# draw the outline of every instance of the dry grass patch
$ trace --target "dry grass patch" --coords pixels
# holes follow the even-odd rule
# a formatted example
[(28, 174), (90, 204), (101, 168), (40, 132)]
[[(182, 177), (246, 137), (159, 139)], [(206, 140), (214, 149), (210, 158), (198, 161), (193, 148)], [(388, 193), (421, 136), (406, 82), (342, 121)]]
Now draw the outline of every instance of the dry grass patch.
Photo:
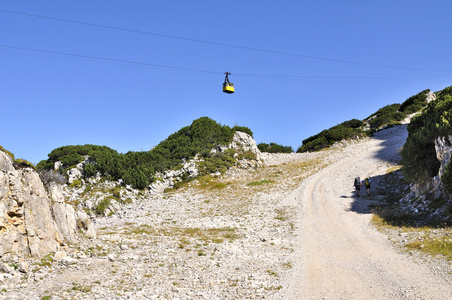
[(168, 228), (155, 228), (148, 225), (135, 226), (137, 227), (128, 228), (119, 234), (126, 235), (132, 235), (130, 234), (141, 235), (144, 233), (149, 236), (163, 236), (177, 238), (179, 239), (178, 248), (183, 249), (190, 244), (190, 239), (194, 239), (206, 244), (215, 243), (223, 243), (225, 240), (232, 241), (240, 237), (236, 232), (236, 229), (227, 227), (221, 228), (214, 228), (204, 229), (196, 227), (194, 228), (186, 228), (173, 226)]
[(275, 212), (276, 214), (275, 219), (282, 221), (286, 221), (290, 219), (291, 215), (289, 212), (290, 211), (286, 208), (278, 208), (280, 209), (276, 209)]
[(425, 226), (417, 228), (408, 226), (394, 226), (387, 222), (382, 218), (376, 215), (373, 215), (372, 222), (377, 228), (382, 229), (399, 232), (399, 235), (404, 235), (405, 239), (409, 241), (404, 245), (407, 250), (416, 250), (434, 256), (440, 256), (445, 258), (449, 261), (452, 261), (452, 227), (442, 228), (433, 228)]
[(247, 186), (257, 186), (270, 183), (273, 181), (264, 180), (260, 180), (262, 181), (252, 182), (248, 183)]
[(213, 228), (209, 229), (191, 228), (187, 228), (182, 231), (183, 235), (200, 240), (206, 242), (218, 243), (222, 243), (225, 239), (231, 241), (235, 240), (239, 237), (233, 228), (226, 227), (224, 228)]
[(429, 254), (434, 256), (438, 255), (444, 257), (449, 261), (452, 261), (452, 239), (450, 235), (446, 236), (430, 236), (429, 234), (425, 234), (421, 239), (417, 239), (406, 244), (406, 247), (409, 249), (418, 250)]

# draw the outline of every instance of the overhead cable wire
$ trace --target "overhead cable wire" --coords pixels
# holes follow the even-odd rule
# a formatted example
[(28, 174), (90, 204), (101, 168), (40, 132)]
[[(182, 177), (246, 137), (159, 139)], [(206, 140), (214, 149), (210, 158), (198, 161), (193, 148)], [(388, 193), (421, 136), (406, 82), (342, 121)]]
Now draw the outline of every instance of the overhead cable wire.
[(201, 72), (215, 74), (223, 74), (223, 72), (217, 72), (190, 68), (170, 66), (166, 65), (156, 64), (150, 63), (119, 59), (109, 58), (94, 56), (78, 54), (62, 52), (46, 50), (30, 48), (21, 47), (6, 45), (1, 45), (0, 43), (0, 47), (14, 49), (30, 51), (37, 52), (60, 55), (92, 59), (105, 61), (114, 62), (141, 65), (156, 67), (171, 69), (175, 69), (189, 71)]
[[(155, 67), (170, 69), (216, 74), (224, 74), (224, 72), (205, 70), (190, 68), (173, 66), (128, 60), (102, 57), (89, 55), (87, 55), (55, 51), (31, 48), (22, 47), (0, 44), (0, 47), (12, 49), (29, 51), (43, 53), (66, 56), (91, 59), (110, 62), (122, 63)], [(299, 79), (399, 79), (420, 78), (424, 78), (448, 76), (449, 75), (403, 76), (398, 77), (376, 76), (325, 76), (303, 75), (289, 75), (255, 74), (234, 73), (234, 76), (255, 77), (269, 77), (276, 78)]]
[(102, 28), (142, 34), (187, 41), (207, 44), (226, 47), (274, 54), (297, 57), (326, 61), (365, 66), (395, 69), (416, 71), (439, 72), (452, 72), (447, 70), (437, 70), (414, 68), (403, 67), (388, 65), (367, 63), (329, 58), (294, 53), (250, 47), (230, 44), (210, 41), (165, 34), (146, 31), (113, 26), (93, 23), (46, 16), (21, 12), (0, 9), (1, 12), (20, 15), (51, 20), (70, 23)]

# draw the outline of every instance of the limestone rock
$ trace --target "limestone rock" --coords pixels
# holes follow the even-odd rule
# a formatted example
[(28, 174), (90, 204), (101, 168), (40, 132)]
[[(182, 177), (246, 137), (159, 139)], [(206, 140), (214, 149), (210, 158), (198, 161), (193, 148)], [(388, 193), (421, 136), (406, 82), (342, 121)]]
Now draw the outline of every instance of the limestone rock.
[[(52, 183), (49, 188), (50, 199), (37, 172), (31, 168), (23, 168), (15, 169), (11, 158), (1, 150), (0, 152), (0, 257), (13, 255), (26, 256), (41, 256), (48, 253), (57, 251), (68, 242), (75, 242), (75, 237), (77, 220), (74, 208), (70, 205), (64, 202), (64, 196), (59, 186)], [(89, 222), (85, 220), (86, 227), (91, 236), (95, 236), (94, 229), (90, 229)]]
[(18, 269), (20, 272), (24, 273), (28, 273), (28, 265), (25, 261), (21, 261), (19, 264)]
[(59, 261), (63, 264), (66, 265), (72, 265), (77, 263), (79, 261), (76, 259), (68, 256), (66, 256), (64, 257)]
[(0, 271), (4, 273), (11, 273), (13, 272), (13, 268), (8, 265), (5, 263), (1, 263), (0, 266)]
[(82, 172), (77, 168), (73, 168), (69, 170), (68, 169), (67, 175), (68, 173), (68, 183), (71, 184), (76, 180), (80, 178), (82, 176)]
[(60, 261), (65, 257), (67, 257), (67, 255), (65, 251), (57, 251), (55, 254), (53, 259), (56, 261)]
[(249, 151), (250, 151), (256, 155), (256, 158), (259, 162), (261, 159), (261, 153), (257, 146), (257, 144), (255, 140), (248, 134), (243, 132), (237, 131), (236, 131), (234, 135), (233, 140), (230, 146), (230, 148), (238, 150)]
[(452, 136), (449, 136), (445, 137), (438, 137), (435, 141), (436, 158), (440, 161), (441, 165), (438, 173), (440, 177), (444, 174), (444, 169), (450, 161), (451, 157), (452, 147)]
[(91, 220), (85, 211), (78, 211), (76, 217), (78, 225), (84, 232), (85, 236), (91, 239), (97, 238), (96, 237), (96, 232), (93, 225)]

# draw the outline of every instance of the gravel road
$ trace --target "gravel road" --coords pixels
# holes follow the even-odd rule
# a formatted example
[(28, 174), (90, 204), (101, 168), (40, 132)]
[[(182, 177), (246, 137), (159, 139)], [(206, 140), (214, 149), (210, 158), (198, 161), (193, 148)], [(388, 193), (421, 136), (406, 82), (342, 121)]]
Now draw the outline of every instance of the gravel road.
[(289, 288), (286, 295), (288, 299), (440, 299), (452, 299), (452, 289), (450, 276), (446, 277), (436, 273), (431, 267), (414, 261), (405, 253), (399, 252), (388, 242), (388, 238), (370, 225), (371, 214), (366, 206), (372, 201), (363, 195), (367, 193), (362, 189), (360, 198), (353, 196), (353, 180), (358, 174), (362, 179), (370, 175), (374, 186), (378, 185), (378, 179), (397, 159), (398, 151), (406, 139), (406, 126), (399, 126), (381, 132), (368, 141), (349, 146), (336, 153), (331, 152), (332, 158), (336, 162), (305, 180), (299, 188), (299, 229), (295, 257), (296, 265), (293, 270)]

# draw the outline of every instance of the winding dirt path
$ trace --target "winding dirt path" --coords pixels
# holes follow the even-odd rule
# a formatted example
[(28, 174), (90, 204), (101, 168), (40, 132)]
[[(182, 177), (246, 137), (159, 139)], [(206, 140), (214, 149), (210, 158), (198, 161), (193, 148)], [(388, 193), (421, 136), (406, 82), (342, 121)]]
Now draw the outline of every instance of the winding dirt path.
[[(299, 188), (300, 211), (298, 242), (294, 275), (290, 294), (288, 298), (299, 299), (452, 299), (452, 283), (435, 274), (428, 266), (414, 262), (404, 253), (400, 253), (388, 242), (387, 238), (370, 225), (370, 215), (367, 208), (369, 200), (363, 197), (357, 198), (353, 196), (353, 179), (357, 174), (363, 178), (369, 175), (374, 178), (383, 174), (391, 163), (397, 160), (397, 151), (403, 144), (406, 137), (406, 126), (401, 126), (385, 131), (369, 141), (347, 147), (338, 154), (336, 162), (305, 180)], [(365, 196), (365, 188), (360, 195)], [(374, 185), (379, 183), (373, 181)]]

